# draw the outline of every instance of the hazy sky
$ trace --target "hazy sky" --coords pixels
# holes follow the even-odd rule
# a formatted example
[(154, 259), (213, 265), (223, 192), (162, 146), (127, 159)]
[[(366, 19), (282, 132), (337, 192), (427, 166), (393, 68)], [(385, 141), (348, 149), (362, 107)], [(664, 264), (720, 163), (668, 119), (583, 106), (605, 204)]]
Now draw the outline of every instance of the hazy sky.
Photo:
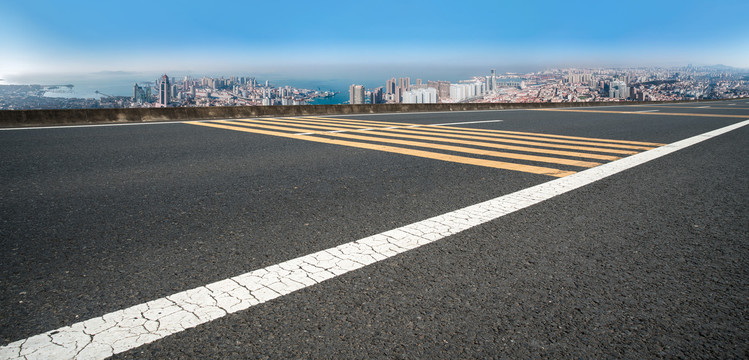
[(0, 0), (0, 78), (11, 79), (25, 74), (46, 73), (52, 74), (107, 71), (221, 73), (271, 73), (310, 78), (330, 75), (338, 72), (397, 75), (415, 70), (435, 72), (475, 69), (589, 65), (650, 65), (721, 64), (749, 68), (749, 1), (568, 1), (434, 1), (323, 1), (131, 0), (127, 1), (39, 0)]

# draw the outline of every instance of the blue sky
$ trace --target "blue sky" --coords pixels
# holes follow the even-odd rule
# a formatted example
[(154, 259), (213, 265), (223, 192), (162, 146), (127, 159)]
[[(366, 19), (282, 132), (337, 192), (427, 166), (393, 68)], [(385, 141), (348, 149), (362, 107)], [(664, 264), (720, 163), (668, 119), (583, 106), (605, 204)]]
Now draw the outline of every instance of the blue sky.
[(329, 76), (338, 72), (386, 76), (417, 71), (429, 73), (472, 71), (476, 69), (527, 69), (557, 66), (600, 66), (721, 64), (749, 68), (749, 1), (592, 1), (295, 1), (166, 1), (0, 0), (0, 78), (10, 79), (27, 74), (51, 74), (111, 71), (138, 72), (243, 73), (268, 73), (302, 77)]

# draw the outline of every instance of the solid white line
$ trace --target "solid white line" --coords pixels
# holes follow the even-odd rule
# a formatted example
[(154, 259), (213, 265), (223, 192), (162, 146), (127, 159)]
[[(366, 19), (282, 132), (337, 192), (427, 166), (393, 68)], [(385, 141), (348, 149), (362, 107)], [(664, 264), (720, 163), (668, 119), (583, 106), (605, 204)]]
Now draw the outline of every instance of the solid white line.
[(431, 126), (442, 126), (457, 125), (470, 124), (487, 123), (502, 122), (505, 120), (482, 120), (484, 121), (479, 121), (459, 122), (447, 123), (431, 124)]
[(199, 325), (274, 299), (444, 238), (587, 185), (626, 170), (749, 124), (749, 119), (741, 122), (567, 176), (461, 209), (368, 237), (196, 288), (185, 291), (17, 341), (0, 348), (0, 359), (18, 359), (41, 358), (68, 359), (74, 358), (101, 359), (129, 350)]
[(644, 110), (642, 111), (636, 111), (633, 113), (644, 113), (653, 112), (657, 112), (660, 110)]
[[(34, 130), (49, 129), (70, 129), (81, 128), (104, 127), (127, 126), (150, 125), (175, 124), (183, 123), (188, 120), (183, 121), (160, 121), (148, 122), (126, 123), (97, 124), (77, 125), (66, 125), (52, 126), (30, 127), (22, 127), (4, 128), (0, 128), (0, 131)], [(214, 121), (216, 120), (198, 120), (190, 122), (203, 122)]]
[(710, 106), (702, 106), (700, 107), (695, 107), (698, 108), (710, 108)]

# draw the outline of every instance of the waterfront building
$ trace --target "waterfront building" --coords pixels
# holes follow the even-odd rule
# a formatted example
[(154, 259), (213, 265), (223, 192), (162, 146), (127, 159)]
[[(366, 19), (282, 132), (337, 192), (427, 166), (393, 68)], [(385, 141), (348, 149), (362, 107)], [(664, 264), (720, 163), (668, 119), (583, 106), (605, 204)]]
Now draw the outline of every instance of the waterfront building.
[(135, 83), (133, 89), (133, 102), (143, 104), (141, 103), (145, 103), (149, 102), (150, 92), (150, 88), (149, 90), (148, 97), (146, 90), (142, 87)]
[(365, 90), (363, 85), (358, 85), (352, 84), (349, 91), (350, 95), (349, 104), (364, 104), (365, 102)]

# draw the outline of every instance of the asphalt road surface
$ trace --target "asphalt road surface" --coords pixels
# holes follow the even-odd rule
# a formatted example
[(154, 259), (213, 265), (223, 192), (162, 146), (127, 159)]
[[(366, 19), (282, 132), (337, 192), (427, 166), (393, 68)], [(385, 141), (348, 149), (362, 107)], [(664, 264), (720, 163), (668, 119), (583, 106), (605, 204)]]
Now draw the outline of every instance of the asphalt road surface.
[[(749, 126), (739, 126), (699, 142), (568, 191), (533, 200), (511, 211), (454, 230), (413, 235), (418, 246), (369, 253), (374, 260), (326, 266), (307, 262), (293, 268), (308, 278), (252, 288), (252, 274), (272, 273), (291, 260), (306, 259), (399, 229), (445, 214), (543, 184), (555, 184), (664, 149), (670, 144), (749, 120), (749, 100), (715, 102), (563, 109), (332, 116), (110, 126), (64, 127), (0, 131), (0, 358), (33, 357), (207, 358), (749, 358)], [(225, 306), (216, 289), (229, 283), (237, 297)], [(152, 312), (163, 302), (175, 309)]]

